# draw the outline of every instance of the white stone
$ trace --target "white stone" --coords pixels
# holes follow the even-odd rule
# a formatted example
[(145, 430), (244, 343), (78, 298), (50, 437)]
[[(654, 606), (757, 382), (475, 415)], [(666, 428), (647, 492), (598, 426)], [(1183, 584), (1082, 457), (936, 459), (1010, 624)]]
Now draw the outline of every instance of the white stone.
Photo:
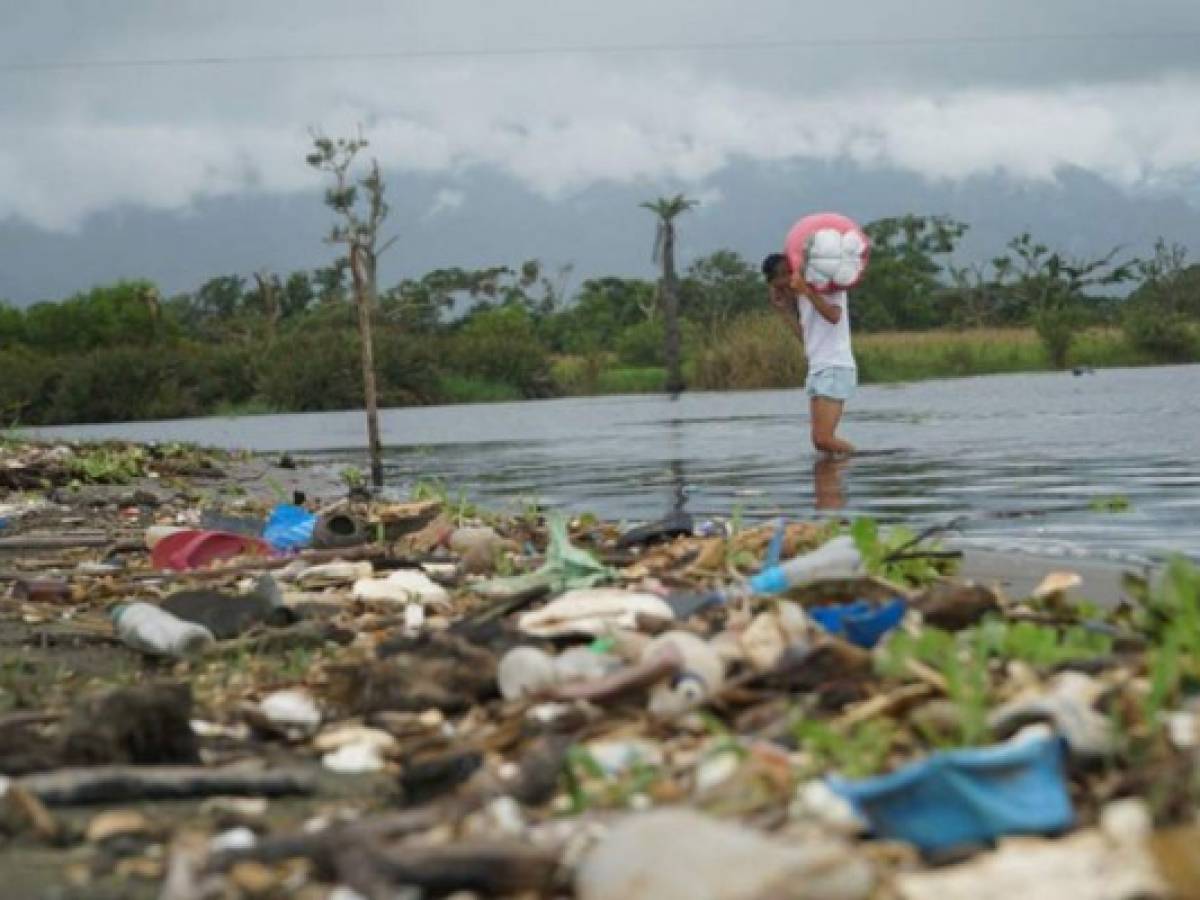
[(381, 771), (385, 766), (385, 761), (378, 748), (373, 742), (361, 741), (355, 743), (347, 744), (334, 751), (323, 756), (322, 763), (325, 768), (338, 774), (347, 775), (363, 774)]
[(289, 689), (275, 692), (264, 698), (258, 707), (270, 722), (287, 729), (293, 729), (306, 733), (314, 733), (321, 723), (321, 714), (313, 698), (305, 691), (298, 689)]
[(500, 660), (497, 667), (497, 680), (500, 693), (508, 701), (537, 695), (553, 687), (557, 682), (558, 678), (553, 659), (550, 655), (535, 647), (521, 646), (508, 651)]
[(224, 851), (242, 850), (254, 847), (257, 843), (258, 837), (251, 829), (244, 827), (237, 827), (221, 833), (213, 837), (209, 843), (209, 849), (212, 854)]

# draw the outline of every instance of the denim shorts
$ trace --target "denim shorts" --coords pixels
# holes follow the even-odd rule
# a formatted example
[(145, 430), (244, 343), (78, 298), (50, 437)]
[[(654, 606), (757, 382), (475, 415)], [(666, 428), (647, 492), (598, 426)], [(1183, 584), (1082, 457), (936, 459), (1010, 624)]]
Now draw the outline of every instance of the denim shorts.
[(840, 401), (846, 401), (851, 397), (857, 384), (857, 368), (842, 366), (832, 366), (808, 374), (805, 387), (807, 394), (811, 397), (818, 397)]

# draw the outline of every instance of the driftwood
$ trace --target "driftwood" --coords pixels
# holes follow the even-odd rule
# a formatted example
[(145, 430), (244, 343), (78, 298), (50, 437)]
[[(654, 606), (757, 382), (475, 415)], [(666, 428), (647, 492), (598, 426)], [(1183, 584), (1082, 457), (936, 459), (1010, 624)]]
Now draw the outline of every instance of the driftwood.
[(210, 857), (204, 870), (209, 873), (224, 872), (243, 860), (269, 864), (300, 858), (309, 860), (323, 877), (336, 878), (341, 868), (343, 854), (352, 848), (369, 844), (383, 845), (442, 824), (458, 822), (496, 797), (509, 796), (524, 804), (537, 805), (547, 802), (554, 794), (566, 752), (572, 742), (570, 735), (549, 735), (537, 740), (524, 755), (515, 778), (501, 781), (484, 771), (465, 785), (456, 796), (436, 800), (416, 808), (334, 825), (315, 833), (303, 832), (262, 837), (255, 846), (218, 852)]
[(0, 538), (0, 551), (11, 550), (25, 551), (30, 550), (64, 550), (106, 547), (114, 543), (114, 539), (111, 535), (97, 532), (89, 532), (75, 535), (69, 534), (31, 534)]
[(69, 768), (49, 773), (24, 776), (14, 780), (14, 784), (49, 805), (64, 805), (158, 799), (181, 799), (220, 795), (261, 796), (269, 797), (312, 793), (315, 788), (315, 777), (306, 770), (244, 771), (195, 767), (105, 766), (101, 767)]
[(394, 566), (415, 568), (424, 564), (457, 563), (456, 559), (443, 556), (392, 556), (388, 547), (376, 544), (353, 548), (322, 550), (306, 550), (293, 555), (278, 557), (259, 557), (227, 565), (186, 571), (156, 570), (131, 574), (130, 578), (137, 581), (154, 580), (170, 581), (219, 579), (229, 575), (253, 573), (284, 568), (297, 560), (315, 563), (328, 562), (336, 560), (362, 560), (385, 559)]
[(386, 848), (370, 844), (351, 845), (339, 853), (335, 861), (338, 880), (370, 898), (392, 897), (398, 886), (419, 888), (423, 894), (439, 896), (464, 891), (486, 896), (541, 893), (552, 886), (559, 869), (556, 853), (524, 843), (491, 840), (464, 842), (440, 846), (406, 846)]

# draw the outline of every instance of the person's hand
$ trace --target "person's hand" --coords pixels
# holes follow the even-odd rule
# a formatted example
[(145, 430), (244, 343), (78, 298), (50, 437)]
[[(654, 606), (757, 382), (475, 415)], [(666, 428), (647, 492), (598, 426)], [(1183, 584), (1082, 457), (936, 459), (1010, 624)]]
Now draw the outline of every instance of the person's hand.
[(769, 287), (769, 300), (772, 306), (778, 309), (783, 310), (788, 308), (790, 304), (785, 291), (775, 284)]
[(808, 284), (800, 273), (793, 273), (791, 280), (791, 287), (796, 293), (811, 299), (814, 291)]

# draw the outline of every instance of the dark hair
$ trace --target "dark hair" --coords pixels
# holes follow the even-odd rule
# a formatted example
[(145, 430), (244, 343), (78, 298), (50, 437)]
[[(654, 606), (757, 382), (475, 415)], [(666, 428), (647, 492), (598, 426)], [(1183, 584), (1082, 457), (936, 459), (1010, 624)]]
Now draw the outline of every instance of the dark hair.
[(768, 282), (776, 275), (780, 265), (786, 262), (786, 257), (780, 253), (771, 253), (762, 261), (761, 270), (765, 278)]

